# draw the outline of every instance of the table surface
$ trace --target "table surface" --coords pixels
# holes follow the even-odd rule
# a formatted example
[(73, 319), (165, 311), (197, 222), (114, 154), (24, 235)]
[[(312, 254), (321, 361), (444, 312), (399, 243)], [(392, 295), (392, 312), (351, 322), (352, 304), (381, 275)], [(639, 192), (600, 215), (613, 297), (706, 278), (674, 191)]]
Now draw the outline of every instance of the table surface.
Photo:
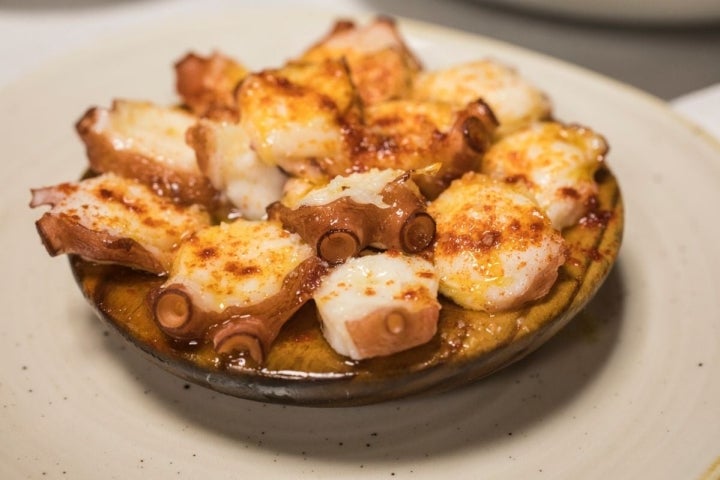
[[(544, 16), (485, 4), (479, 1), (443, 0), (303, 0), (309, 8), (328, 8), (349, 14), (374, 12), (426, 21), (502, 40), (571, 62), (637, 87), (665, 100), (669, 100), (710, 85), (720, 82), (720, 25), (683, 25), (663, 26), (602, 24)], [(230, 7), (237, 8), (237, 0), (0, 0), (0, 87), (21, 78), (44, 63), (104, 36), (120, 34), (124, 29), (171, 15), (202, 10), (211, 11)], [(290, 0), (244, 0), (244, 4), (284, 7), (299, 4)]]

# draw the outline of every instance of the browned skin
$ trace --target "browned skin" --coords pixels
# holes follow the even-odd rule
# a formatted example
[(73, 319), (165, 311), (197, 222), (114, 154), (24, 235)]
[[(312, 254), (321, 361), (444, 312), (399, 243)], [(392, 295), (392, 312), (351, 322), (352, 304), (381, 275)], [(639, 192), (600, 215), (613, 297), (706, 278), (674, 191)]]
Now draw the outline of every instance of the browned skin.
[(94, 171), (99, 173), (112, 172), (124, 177), (136, 179), (149, 186), (158, 194), (186, 204), (197, 203), (210, 208), (214, 207), (218, 194), (206, 177), (199, 172), (195, 173), (169, 169), (166, 165), (158, 163), (154, 159), (130, 150), (117, 150), (106, 136), (94, 131), (92, 127), (98, 122), (99, 108), (90, 108), (76, 124), (76, 130), (85, 144), (90, 167)]
[(499, 124), (490, 107), (483, 100), (478, 100), (467, 105), (463, 110), (459, 111), (451, 129), (444, 133), (438, 132), (433, 133), (431, 143), (425, 156), (430, 159), (441, 162), (441, 167), (438, 173), (415, 176), (414, 179), (422, 192), (428, 199), (435, 199), (455, 179), (460, 177), (466, 172), (479, 169), (483, 154), (487, 151), (493, 139), (493, 135)]
[(376, 310), (359, 320), (348, 322), (347, 329), (361, 356), (367, 358), (386, 355), (390, 352), (400, 352), (428, 342), (436, 333), (440, 307), (439, 303), (437, 303), (412, 312), (405, 309), (387, 308)]
[[(340, 174), (346, 174), (357, 170), (353, 164), (353, 144), (364, 137), (361, 119), (361, 105), (354, 90), (345, 98), (337, 98), (312, 86), (292, 81), (286, 77), (287, 73), (281, 69), (255, 72), (244, 80), (236, 91), (236, 103), (245, 121), (256, 121), (261, 124), (269, 119), (271, 123), (282, 124), (290, 120), (298, 121), (302, 119), (309, 122), (318, 116), (327, 118), (343, 136), (342, 146), (338, 147), (338, 151), (329, 151), (319, 157), (308, 157), (282, 156), (271, 160), (277, 162), (279, 167), (292, 176), (319, 181), (323, 181)], [(336, 78), (332, 84), (342, 89), (343, 85), (337, 79), (346, 79), (349, 75), (345, 62), (322, 62), (325, 70), (320, 78)], [(288, 111), (283, 114), (268, 107), (277, 103), (278, 99), (303, 99), (298, 104), (292, 101)], [(349, 82), (346, 86), (352, 86)]]
[(201, 119), (193, 126), (188, 129), (186, 133), (186, 142), (195, 152), (197, 164), (201, 172), (206, 176), (211, 164), (211, 153), (217, 150), (213, 128), (206, 119)]
[(347, 197), (340, 198), (328, 204), (319, 206), (301, 206), (294, 210), (277, 201), (267, 208), (269, 220), (280, 220), (284, 227), (300, 235), (306, 243), (316, 246), (318, 256), (332, 264), (341, 263), (351, 256), (357, 255), (361, 250), (368, 246), (384, 249), (395, 249), (413, 253), (421, 252), (432, 243), (435, 233), (435, 222), (425, 211), (425, 201), (408, 187), (409, 172), (386, 184), (382, 192), (383, 201), (391, 207), (381, 208), (373, 204), (360, 204)]
[(326, 260), (331, 264), (337, 264), (341, 263), (346, 259), (359, 254), (365, 240), (364, 236), (362, 242), (353, 231), (346, 229), (340, 229), (332, 228), (321, 235), (316, 246), (318, 256)]
[(51, 256), (55, 256), (63, 254), (76, 254), (91, 261), (115, 263), (157, 274), (164, 274), (167, 270), (164, 264), (134, 239), (114, 236), (104, 232), (93, 231), (81, 225), (67, 215), (59, 214), (45, 213), (36, 223), (37, 230), (45, 247)]
[[(167, 272), (169, 258), (158, 258), (139, 243), (133, 239), (111, 235), (105, 232), (92, 230), (82, 226), (74, 216), (47, 212), (36, 222), (36, 227), (43, 244), (50, 255), (75, 254), (92, 261), (100, 262), (115, 263), (156, 274), (163, 274)], [(77, 187), (71, 184), (61, 184), (57, 186), (31, 189), (32, 197), (29, 207), (33, 208), (43, 205), (54, 205), (73, 192)]]
[[(316, 156), (308, 157), (271, 158), (288, 174), (320, 183), (336, 176), (366, 171), (372, 168), (410, 170), (420, 170), (440, 163), (440, 169), (418, 177), (418, 186), (427, 198), (433, 199), (454, 179), (469, 171), (478, 169), (483, 155), (493, 138), (498, 122), (489, 106), (481, 100), (469, 103), (464, 108), (449, 112), (449, 125), (438, 125), (432, 116), (419, 112), (411, 115), (395, 110), (369, 115), (370, 109), (361, 110), (355, 97), (341, 107), (331, 98), (307, 86), (299, 85), (284, 77), (282, 71), (267, 70), (249, 75), (236, 91), (236, 102), (246, 121), (256, 115), (262, 121), (262, 112), (277, 99), (310, 96), (313, 100), (287, 113), (288, 117), (313, 119), (320, 110), (325, 118), (329, 118), (342, 137), (338, 144)], [(206, 148), (207, 134), (201, 126), (189, 129), (188, 142), (200, 153)], [(335, 62), (327, 64), (339, 75), (346, 71)], [(207, 162), (199, 153), (198, 162), (202, 170)], [(276, 112), (271, 114), (274, 123), (282, 120)], [(318, 93), (322, 101), (317, 101)]]
[(343, 55), (348, 63), (353, 81), (356, 86), (364, 104), (372, 104), (404, 96), (411, 87), (414, 77), (422, 68), (422, 64), (407, 46), (397, 30), (394, 19), (380, 16), (373, 20), (375, 24), (386, 25), (390, 28), (397, 39), (397, 47), (361, 54), (331, 49), (325, 46), (328, 42), (338, 35), (358, 28), (354, 22), (349, 20), (341, 20), (335, 23), (330, 32), (307, 50), (301, 58), (310, 61), (316, 61), (337, 56)]
[(188, 53), (174, 65), (176, 76), (176, 90), (190, 110), (198, 116), (214, 115), (221, 111), (236, 113), (236, 106), (234, 91), (238, 84), (247, 74), (245, 68), (234, 60), (215, 51), (211, 56), (201, 56), (194, 53)]
[[(491, 144), (498, 122), (490, 107), (483, 100), (476, 100), (458, 112), (451, 128), (445, 132), (438, 131), (436, 127), (428, 125), (421, 133), (417, 132), (417, 124), (406, 125), (405, 119), (395, 116), (382, 117), (380, 125), (371, 126), (348, 124), (346, 131), (346, 138), (351, 150), (349, 168), (341, 162), (323, 165), (323, 169), (331, 176), (347, 174), (351, 171), (363, 171), (373, 168), (395, 168), (405, 170), (419, 170), (438, 162), (441, 166), (439, 171), (413, 176), (424, 196), (430, 199), (436, 198), (451, 182), (466, 172), (479, 169), (483, 155)], [(406, 141), (408, 136), (413, 137), (419, 134), (424, 138), (422, 145)]]
[(176, 284), (158, 288), (150, 292), (149, 298), (155, 320), (162, 331), (169, 336), (177, 340), (203, 342), (211, 339), (215, 349), (219, 354), (236, 355), (246, 353), (259, 364), (263, 363), (264, 357), (286, 321), (301, 307), (312, 298), (312, 294), (319, 284), (320, 280), (327, 270), (327, 265), (318, 257), (313, 256), (304, 261), (284, 279), (282, 287), (278, 293), (256, 304), (247, 306), (231, 306), (220, 312), (209, 312), (194, 308), (191, 296), (182, 285)]

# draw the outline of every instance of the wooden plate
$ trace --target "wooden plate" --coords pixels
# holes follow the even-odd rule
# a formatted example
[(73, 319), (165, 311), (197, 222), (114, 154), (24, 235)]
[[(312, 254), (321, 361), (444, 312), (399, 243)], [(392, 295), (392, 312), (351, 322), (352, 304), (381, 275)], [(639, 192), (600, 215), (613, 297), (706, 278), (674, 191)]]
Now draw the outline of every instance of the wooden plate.
[(84, 294), (100, 316), (117, 329), (151, 359), (175, 375), (220, 392), (248, 399), (278, 403), (319, 406), (346, 406), (381, 402), (423, 392), (443, 391), (473, 382), (519, 360), (539, 347), (563, 327), (593, 296), (603, 282), (617, 257), (623, 230), (623, 209), (620, 191), (616, 179), (608, 169), (603, 168), (596, 177), (600, 185), (597, 207), (577, 225), (563, 232), (570, 254), (551, 292), (541, 300), (523, 309), (494, 315), (463, 309), (443, 298), (438, 332), (430, 343), (392, 356), (361, 361), (352, 361), (335, 353), (322, 337), (313, 303), (308, 304), (286, 324), (270, 351), (263, 368), (239, 364), (226, 365), (207, 344), (190, 349), (179, 346), (161, 332), (152, 318), (147, 297), (151, 288), (162, 283), (162, 279), (121, 267), (96, 264), (71, 256), (71, 268)]

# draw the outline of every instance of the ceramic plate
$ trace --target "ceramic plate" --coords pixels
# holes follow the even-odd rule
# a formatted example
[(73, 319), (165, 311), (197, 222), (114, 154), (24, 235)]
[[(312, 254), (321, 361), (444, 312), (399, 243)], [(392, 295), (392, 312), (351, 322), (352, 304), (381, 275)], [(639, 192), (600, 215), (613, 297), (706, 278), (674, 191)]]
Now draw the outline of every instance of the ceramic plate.
[(0, 92), (4, 171), (0, 208), (4, 303), (9, 306), (0, 325), (0, 401), (0, 478), (236, 478), (243, 476), (303, 478), (520, 478), (717, 478), (720, 470), (720, 300), (715, 272), (720, 271), (718, 212), (720, 201), (720, 147), (703, 134), (684, 123), (661, 102), (627, 87), (560, 62), (498, 42), (407, 21), (399, 26), (428, 67), (437, 68), (490, 55), (515, 65), (553, 98), (558, 118), (581, 121), (605, 134), (612, 146), (609, 161), (623, 188), (627, 226), (619, 261), (593, 302), (561, 333), (523, 361), (469, 387), (448, 393), (363, 407), (321, 409), (272, 405), (229, 397), (184, 382), (148, 362), (136, 349), (98, 320), (77, 289), (64, 258), (48, 259), (33, 226), (39, 212), (28, 209), (29, 187), (62, 182), (82, 172), (86, 161), (71, 124), (90, 106), (118, 97), (173, 101), (171, 63), (189, 49), (207, 51), (217, 47), (257, 68), (281, 63), (328, 29), (335, 16), (329, 14), (252, 10), (205, 18), (176, 18), (91, 46)]

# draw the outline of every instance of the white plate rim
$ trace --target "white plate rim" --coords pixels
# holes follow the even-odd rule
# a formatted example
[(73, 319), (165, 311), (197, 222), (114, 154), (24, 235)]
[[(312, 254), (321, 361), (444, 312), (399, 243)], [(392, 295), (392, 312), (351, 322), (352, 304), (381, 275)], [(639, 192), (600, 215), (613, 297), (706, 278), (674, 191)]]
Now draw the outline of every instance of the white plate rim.
[[(107, 441), (99, 432), (86, 425), (78, 427), (79, 438), (75, 441), (55, 429), (68, 426), (68, 419), (62, 416), (71, 413), (77, 413), (77, 408), (84, 407), (96, 403), (91, 400), (60, 408), (52, 407), (64, 403), (53, 396), (69, 392), (76, 393), (80, 392), (93, 395), (100, 401), (107, 402), (110, 398), (110, 392), (102, 389), (105, 385), (100, 385), (95, 389), (91, 386), (79, 386), (71, 381), (69, 387), (75, 388), (69, 390), (60, 382), (50, 382), (46, 389), (27, 387), (40, 379), (47, 380), (36, 366), (36, 360), (27, 357), (21, 350), (22, 343), (26, 343), (36, 348), (47, 346), (42, 343), (47, 340), (46, 336), (38, 334), (34, 337), (28, 337), (28, 332), (19, 328), (12, 330), (7, 327), (3, 327), (2, 332), (5, 337), (15, 341), (16, 346), (2, 353), (5, 360), (2, 372), (5, 387), (2, 391), (2, 399), (5, 406), (2, 414), (4, 418), (6, 427), (15, 429), (16, 441), (8, 452), (3, 453), (3, 466), (0, 470), (7, 469), (12, 475), (19, 474), (40, 477), (42, 472), (38, 467), (43, 468), (60, 476), (61, 468), (71, 471), (76, 468), (76, 473), (87, 474), (88, 470), (82, 468), (78, 463), (79, 459), (78, 446), (79, 439), (91, 439), (98, 442), (92, 450), (96, 455), (110, 467), (112, 472), (125, 478), (131, 478), (136, 475), (142, 476), (144, 468), (160, 474), (168, 474), (182, 467), (182, 472), (191, 475), (201, 467), (208, 468), (207, 462), (201, 465), (193, 464), (191, 460), (179, 461), (173, 464), (165, 462), (161, 465), (160, 459), (167, 458), (168, 452), (162, 448), (164, 444), (160, 439), (152, 435), (156, 433), (154, 429), (150, 429), (149, 438), (139, 444), (144, 447), (151, 446), (158, 449), (147, 453), (156, 461), (150, 466), (150, 460), (147, 467), (143, 466), (143, 462), (135, 461), (125, 469), (118, 470), (120, 463), (117, 455), (124, 454), (137, 454), (137, 449), (126, 439), (120, 442), (123, 448), (117, 454), (113, 454), (108, 450)], [(511, 452), (514, 446), (527, 444), (527, 438), (536, 439), (544, 430), (551, 439), (561, 434), (553, 424), (552, 420), (559, 424), (563, 424), (562, 417), (558, 423), (558, 416), (556, 412), (546, 424), (539, 418), (533, 420), (527, 430), (525, 441), (518, 439), (513, 442), (506, 438), (494, 437), (491, 444), (480, 442), (488, 450), (499, 456), (494, 460), (488, 460), (488, 456), (475, 451), (471, 448), (462, 448), (459, 442), (454, 443), (455, 449), (439, 449), (440, 453), (429, 456), (436, 460), (439, 466), (434, 467), (421, 455), (416, 457), (408, 454), (404, 451), (405, 446), (394, 451), (401, 460), (396, 462), (382, 454), (372, 455), (359, 455), (360, 461), (367, 463), (362, 469), (353, 463), (354, 457), (346, 453), (338, 455), (336, 446), (328, 444), (314, 452), (303, 455), (302, 447), (293, 445), (299, 439), (313, 438), (312, 434), (305, 437), (292, 435), (281, 426), (273, 424), (272, 418), (264, 418), (265, 424), (259, 420), (249, 428), (250, 433), (245, 433), (250, 440), (241, 443), (244, 448), (241, 455), (244, 459), (258, 462), (256, 468), (264, 467), (268, 472), (273, 472), (274, 467), (301, 467), (299, 476), (319, 478), (329, 477), (333, 474), (344, 473), (349, 470), (358, 476), (369, 475), (374, 475), (396, 471), (408, 474), (412, 471), (415, 478), (430, 478), (441, 469), (454, 468), (456, 473), (462, 468), (483, 466), (488, 471), (505, 473), (506, 478), (513, 478), (523, 473), (533, 472), (538, 473), (539, 468), (533, 468), (526, 465), (513, 464), (512, 459), (508, 459), (506, 453)], [(402, 19), (400, 23), (401, 27), (413, 33), (416, 38), (425, 36), (437, 38), (445, 38), (447, 43), (466, 42), (470, 44), (483, 45), (486, 49), (495, 48), (505, 54), (519, 58), (531, 58), (533, 62), (545, 64), (549, 70), (556, 70), (572, 76), (581, 77), (590, 84), (604, 90), (619, 91), (618, 95), (629, 100), (633, 108), (649, 111), (653, 114), (662, 115), (666, 123), (672, 126), (667, 127), (665, 123), (659, 124), (664, 128), (676, 129), (683, 142), (688, 142), (688, 147), (703, 154), (699, 161), (706, 162), (702, 167), (717, 178), (718, 167), (710, 162), (720, 159), (720, 145), (709, 136), (697, 130), (680, 116), (676, 114), (662, 102), (635, 89), (577, 67), (568, 65), (563, 62), (556, 60), (496, 41), (464, 33), (451, 31), (419, 22)], [(183, 414), (187, 415), (190, 410), (189, 406), (179, 408), (169, 413), (162, 408), (164, 403), (173, 397), (166, 393), (150, 401), (143, 401), (143, 394), (135, 392), (128, 395), (129, 410), (137, 413), (139, 408), (147, 409), (146, 413), (149, 419), (160, 419), (164, 422), (171, 422), (171, 430), (175, 432), (182, 430), (181, 424), (191, 424), (189, 428), (193, 436), (199, 440), (219, 443), (213, 451), (226, 453), (234, 447), (238, 447), (238, 441), (237, 436), (228, 442), (228, 432), (219, 427), (216, 421), (209, 421), (205, 422), (202, 418), (189, 415), (191, 420), (184, 418)], [(99, 53), (105, 48), (107, 43), (119, 42), (118, 38), (106, 40), (75, 54), (56, 61), (45, 67), (5, 88), (0, 91), (0, 106), (21, 108), (23, 97), (8, 100), (8, 97), (15, 97), (27, 87), (25, 86), (57, 75), (58, 70), (62, 70), (65, 66), (74, 62), (73, 58), (87, 58)], [(704, 456), (699, 456), (696, 463), (690, 463), (691, 458), (682, 458), (686, 462), (673, 467), (694, 478), (701, 474), (705, 478), (713, 478), (718, 472), (718, 457), (720, 451), (705, 446), (701, 451)], [(439, 432), (431, 431), (414, 422), (408, 418), (409, 412), (400, 418), (409, 432), (418, 431), (428, 436), (419, 443), (429, 449), (437, 443), (447, 439), (451, 432), (438, 428)], [(13, 272), (17, 271), (18, 275), (28, 283), (32, 281), (29, 274), (36, 275), (45, 270), (51, 261), (34, 251), (33, 258), (33, 266), (23, 273), (20, 272), (18, 263), (10, 258), (7, 254), (3, 254), (3, 262), (7, 264)], [(379, 407), (373, 412), (384, 418), (390, 415), (389, 411), (394, 410), (412, 412), (422, 411), (425, 402), (433, 406), (439, 403), (440, 399), (432, 398), (391, 405), (384, 407)], [(59, 180), (53, 177), (62, 173), (61, 165), (54, 165), (49, 173), (39, 165), (33, 165), (25, 174), (31, 176), (35, 186), (47, 180)], [(455, 408), (450, 414), (450, 424), (457, 426), (459, 421), (455, 417), (461, 416), (461, 408), (467, 408), (471, 403), (466, 397), (473, 397), (473, 388), (455, 395), (463, 398), (459, 400), (442, 397)], [(16, 214), (9, 210), (20, 207), (13, 203), (12, 207), (4, 203), (2, 212), (3, 216), (14, 228), (19, 221), (27, 222), (36, 213), (28, 213)], [(243, 409), (258, 415), (262, 418), (263, 407), (242, 402), (236, 403), (230, 400), (223, 399), (215, 401), (222, 404), (221, 411), (227, 415), (226, 409), (233, 407)], [(693, 387), (697, 393), (710, 395), (709, 400), (720, 400), (720, 393), (716, 385), (702, 383), (706, 377), (694, 380)], [(332, 424), (342, 426), (357, 426), (353, 422), (349, 421), (340, 413), (333, 413), (324, 415), (315, 412), (307, 415), (312, 418), (322, 418)], [(51, 284), (63, 276), (68, 277), (67, 265), (58, 265), (59, 262), (53, 262), (52, 267), (48, 267), (50, 271), (46, 280), (40, 283)], [(9, 233), (3, 232), (3, 236), (8, 242), (16, 247), (27, 240), (29, 227), (11, 231), (19, 233)], [(708, 355), (713, 354), (704, 363), (704, 375), (711, 375), (711, 372), (718, 372), (718, 365), (720, 358), (717, 348), (708, 351)], [(42, 436), (37, 432), (43, 426), (51, 426), (45, 437), (46, 441), (38, 448), (33, 446), (39, 453), (34, 463), (32, 457), (25, 455), (31, 446), (27, 442), (37, 442)], [(69, 338), (69, 332), (57, 334), (61, 340), (61, 346), (54, 349), (49, 349), (47, 353), (51, 358), (57, 360), (54, 356), (63, 353), (63, 348), (74, 344), (75, 339)], [(25, 299), (27, 295), (19, 294), (19, 289), (28, 287), (19, 281), (16, 288), (13, 284), (9, 289), (3, 289), (3, 296), (12, 304), (12, 297)], [(9, 197), (14, 202), (19, 196), (19, 190), (28, 186), (23, 183), (31, 179), (24, 176), (20, 185), (11, 185), (9, 180), (4, 180), (5, 186), (10, 193)], [(10, 153), (25, 153), (33, 156), (42, 150), (41, 146), (30, 148), (21, 146), (19, 142), (13, 143), (11, 138)], [(20, 407), (20, 401), (25, 401), (30, 407), (42, 407), (36, 411), (43, 415), (29, 426), (24, 423), (31, 417), (29, 411)], [(118, 427), (118, 421), (132, 422), (134, 420), (121, 414), (115, 420), (111, 417), (102, 419), (101, 424), (105, 427)], [(273, 442), (267, 441), (264, 447), (262, 443), (263, 438), (267, 433), (261, 433), (264, 424), (266, 429), (275, 428), (279, 431)], [(197, 392), (193, 390), (189, 400), (183, 400), (189, 405), (199, 401), (208, 401), (206, 392)], [(72, 452), (63, 464), (58, 444), (63, 438)], [(19, 173), (24, 166), (20, 160), (13, 159), (10, 165), (10, 174)], [(248, 15), (264, 16), (266, 20), (270, 17), (270, 13), (261, 9), (251, 11), (238, 9)], [(429, 421), (432, 427), (440, 427), (444, 424), (445, 418), (436, 415)], [(645, 473), (657, 473), (661, 475), (655, 478), (670, 478), (666, 469), (664, 474), (660, 470), (664, 462), (658, 461), (657, 472), (645, 470)], [(335, 15), (331, 13), (311, 13), (303, 12), (303, 15), (309, 15), (328, 20)], [(629, 445), (634, 441), (640, 445), (648, 448), (641, 437), (635, 438), (630, 434), (625, 440)], [(652, 334), (646, 339), (635, 332), (632, 337), (640, 346), (645, 341), (652, 342)], [(560, 466), (556, 465), (544, 466), (545, 472), (551, 472), (552, 468), (559, 469), (572, 470), (573, 465)], [(396, 441), (403, 438), (400, 431), (394, 429), (388, 434), (388, 438)], [(528, 369), (532, 369), (528, 364), (521, 366), (513, 372), (521, 376), (526, 373)], [(697, 433), (703, 435), (705, 440), (720, 440), (717, 435), (713, 438), (707, 429)], [(14, 134), (18, 131), (8, 127), (10, 122), (4, 118), (2, 126), (4, 130)], [(77, 309), (81, 301), (76, 296), (69, 302), (70, 308)], [(497, 387), (505, 382), (513, 383), (510, 376), (512, 372), (496, 382)], [(27, 312), (27, 307), (15, 306), (13, 313), (21, 315)], [(303, 462), (307, 464), (308, 458), (318, 464), (313, 470), (302, 466)], [(361, 416), (368, 415), (371, 409), (347, 411)], [(177, 385), (177, 382), (163, 380), (162, 388), (170, 388)], [(574, 394), (583, 398), (594, 393), (582, 389)], [(150, 31), (150, 26), (143, 26), (140, 30), (145, 32), (150, 37), (159, 33)], [(476, 424), (488, 426), (488, 419), (478, 419), (473, 417)], [(717, 251), (710, 261), (709, 266), (718, 266)], [(86, 368), (82, 369), (83, 375), (94, 375), (99, 373)], [(628, 472), (636, 469), (628, 465), (627, 468), (618, 468), (616, 472)], [(110, 375), (114, 378), (118, 377), (122, 380), (127, 381), (122, 373), (116, 372)], [(610, 465), (601, 465), (599, 471), (613, 471)], [(626, 265), (634, 266), (635, 258), (631, 257), (627, 260)], [(27, 126), (27, 119), (23, 118), (21, 111), (19, 123)], [(602, 446), (606, 440), (600, 434), (597, 443)], [(118, 354), (111, 351), (106, 351), (103, 355), (111, 357)], [(91, 340), (80, 344), (88, 344), (97, 348), (97, 344)], [(717, 425), (718, 420), (709, 418), (710, 426)], [(119, 363), (134, 365), (134, 360), (125, 360)], [(576, 406), (570, 398), (568, 409), (572, 410)], [(292, 419), (288, 414), (280, 412), (285, 420)], [(636, 219), (631, 209), (628, 221)], [(148, 377), (156, 380), (160, 374), (154, 373)], [(672, 440), (663, 439), (667, 446), (672, 446)], [(598, 378), (609, 374), (601, 369)], [(673, 406), (672, 398), (667, 398), (668, 406)], [(234, 428), (233, 433), (237, 435), (243, 430)], [(271, 410), (277, 414), (275, 407), (267, 407), (266, 411)], [(630, 249), (628, 256), (638, 253)], [(103, 367), (107, 367), (107, 361), (100, 362)], [(479, 465), (477, 458), (487, 463)], [(408, 441), (407, 449), (412, 445), (413, 441)], [(708, 232), (708, 236), (718, 228), (714, 226), (714, 230)], [(132, 354), (119, 354), (124, 357), (133, 355)], [(122, 429), (119, 429), (117, 434), (126, 432)], [(712, 254), (712, 247), (699, 242), (709, 248)], [(112, 348), (118, 348), (111, 340)], [(233, 461), (226, 461), (227, 465), (232, 465)], [(17, 368), (20, 364), (28, 368)], [(64, 287), (63, 291), (67, 293), (69, 289)], [(33, 390), (34, 396), (26, 390)], [(706, 404), (706, 411), (712, 411)], [(500, 395), (497, 391), (493, 390), (493, 394)], [(68, 313), (78, 314), (77, 310)], [(20, 411), (24, 416), (16, 415)], [(583, 457), (580, 463), (588, 459)], [(96, 421), (100, 419), (91, 415)], [(585, 478), (596, 478), (591, 475)], [(713, 321), (711, 316), (707, 322)], [(462, 434), (471, 436), (468, 432)], [(52, 141), (58, 140), (53, 136)], [(36, 250), (40, 247), (33, 245)], [(522, 378), (527, 381), (528, 376)], [(134, 383), (131, 378), (129, 384)], [(430, 438), (436, 435), (439, 438)], [(607, 361), (612, 364), (612, 359)], [(110, 438), (115, 438), (111, 433)], [(19, 338), (18, 333), (23, 334)], [(477, 390), (483, 390), (480, 386)], [(614, 395), (620, 395), (617, 391)], [(515, 454), (519, 458), (523, 456)], [(620, 181), (624, 180), (621, 175)], [(76, 152), (80, 150), (73, 148)], [(207, 453), (208, 449), (202, 452)], [(645, 463), (641, 462), (645, 468)], [(53, 420), (53, 411), (55, 416)]]

